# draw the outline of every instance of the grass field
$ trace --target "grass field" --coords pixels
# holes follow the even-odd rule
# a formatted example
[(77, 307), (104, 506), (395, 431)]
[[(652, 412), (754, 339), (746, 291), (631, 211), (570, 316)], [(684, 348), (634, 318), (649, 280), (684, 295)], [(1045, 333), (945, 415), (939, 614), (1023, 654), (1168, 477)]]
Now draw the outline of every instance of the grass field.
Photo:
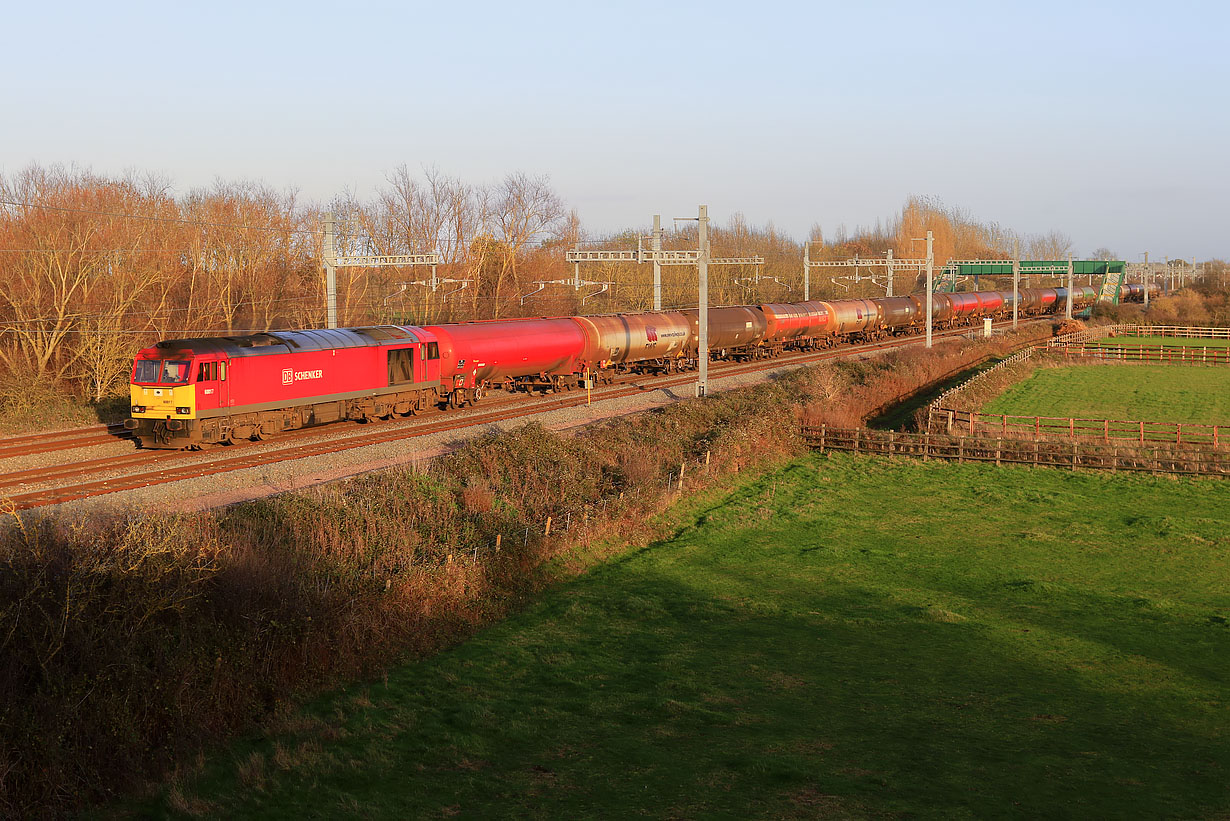
[(1090, 346), (1115, 347), (1194, 347), (1225, 348), (1230, 347), (1230, 339), (1204, 339), (1198, 338), (1148, 337), (1116, 336), (1118, 337), (1093, 340), (1085, 343)]
[(1009, 388), (985, 407), (984, 412), (996, 414), (1129, 420), (1189, 422), (1211, 424), (1230, 423), (1230, 369), (1200, 366), (1123, 364), (1038, 368), (1027, 378)]
[(558, 588), (530, 609), (440, 656), (389, 671), (387, 678), (315, 702), (268, 736), (227, 749), (141, 812), (239, 817), (813, 818), (817, 817), (1026, 818), (1222, 817), (1230, 807), (1227, 683), (1230, 679), (1229, 484), (816, 455), (732, 491), (687, 501), (668, 514), (675, 534)]

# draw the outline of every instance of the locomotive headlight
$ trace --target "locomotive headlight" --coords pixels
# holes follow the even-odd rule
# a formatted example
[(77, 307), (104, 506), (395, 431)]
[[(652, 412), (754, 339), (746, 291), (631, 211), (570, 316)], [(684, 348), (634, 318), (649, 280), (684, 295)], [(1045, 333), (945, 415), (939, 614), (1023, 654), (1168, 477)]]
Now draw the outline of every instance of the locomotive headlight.
[(135, 405), (131, 407), (131, 413), (138, 414), (145, 413), (147, 407), (143, 406), (135, 406)]
[(176, 410), (177, 414), (188, 415), (192, 410), (188, 407), (177, 407)]

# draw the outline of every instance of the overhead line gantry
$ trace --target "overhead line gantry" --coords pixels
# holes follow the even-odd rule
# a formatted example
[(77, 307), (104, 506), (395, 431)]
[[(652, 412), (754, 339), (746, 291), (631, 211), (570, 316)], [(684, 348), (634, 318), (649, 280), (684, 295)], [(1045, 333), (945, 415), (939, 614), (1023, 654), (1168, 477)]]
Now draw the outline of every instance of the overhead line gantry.
[[(575, 266), (574, 281), (580, 281), (579, 265), (583, 263), (612, 262), (629, 262), (639, 264), (650, 262), (654, 263), (653, 310), (662, 311), (661, 296), (661, 266), (683, 265), (699, 266), (701, 251), (695, 249), (679, 250), (662, 250), (661, 245), (663, 233), (660, 215), (655, 215), (653, 233), (648, 237), (638, 237), (637, 248), (633, 250), (605, 249), (582, 250), (578, 248), (567, 252), (566, 259)], [(748, 265), (763, 266), (764, 258), (759, 255), (744, 257), (709, 258), (707, 265)], [(645, 247), (645, 239), (650, 240), (650, 248)]]

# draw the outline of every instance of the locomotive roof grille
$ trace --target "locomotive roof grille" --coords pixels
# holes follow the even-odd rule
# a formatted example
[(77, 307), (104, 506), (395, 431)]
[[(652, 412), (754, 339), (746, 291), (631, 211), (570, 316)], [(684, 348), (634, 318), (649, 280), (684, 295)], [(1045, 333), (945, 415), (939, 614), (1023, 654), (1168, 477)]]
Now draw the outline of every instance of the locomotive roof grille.
[(161, 351), (191, 352), (199, 354), (224, 353), (232, 357), (258, 356), (303, 351), (313, 351), (381, 346), (408, 342), (412, 343), (422, 341), (411, 329), (389, 325), (358, 328), (324, 329), (293, 331), (262, 332), (241, 335), (165, 340), (157, 342), (155, 347)]

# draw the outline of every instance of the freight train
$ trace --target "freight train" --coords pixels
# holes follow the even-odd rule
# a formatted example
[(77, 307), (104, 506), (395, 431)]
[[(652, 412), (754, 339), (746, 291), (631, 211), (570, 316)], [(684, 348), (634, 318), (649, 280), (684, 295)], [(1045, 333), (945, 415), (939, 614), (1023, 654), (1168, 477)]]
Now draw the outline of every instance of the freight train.
[[(279, 432), (344, 420), (366, 421), (411, 415), (434, 406), (456, 407), (478, 403), (489, 389), (562, 392), (592, 381), (609, 384), (618, 372), (668, 373), (695, 368), (698, 354), (698, 310), (684, 310), (610, 315), (480, 321), (419, 327), (390, 325), (339, 329), (275, 331), (236, 336), (167, 340), (140, 351), (134, 361), (131, 384), (131, 417), (124, 423), (143, 447), (184, 449), (264, 437)], [(926, 294), (906, 296), (710, 308), (708, 346), (714, 359), (746, 360), (918, 332), (925, 321)], [(1012, 313), (1012, 291), (933, 293), (933, 325), (950, 328)], [(1019, 291), (1019, 314), (1032, 317), (1062, 311), (1068, 294), (1065, 288), (1038, 288)], [(1093, 287), (1073, 288), (1074, 308), (1091, 307), (1098, 295)], [(1126, 300), (1143, 299), (1142, 285), (1127, 285), (1120, 296)]]

